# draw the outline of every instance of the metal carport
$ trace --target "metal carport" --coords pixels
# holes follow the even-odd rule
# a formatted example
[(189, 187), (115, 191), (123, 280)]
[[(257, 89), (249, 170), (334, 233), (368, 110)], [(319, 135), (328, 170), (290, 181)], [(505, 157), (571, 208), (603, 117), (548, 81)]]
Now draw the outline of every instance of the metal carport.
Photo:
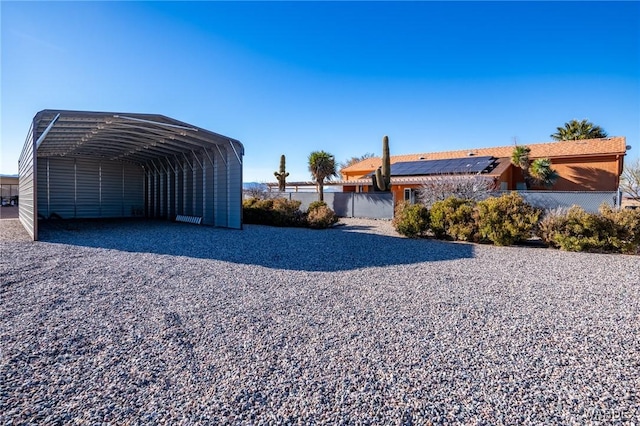
[(38, 218), (80, 219), (85, 218), (120, 218), (141, 217), (174, 219), (179, 216), (202, 224), (240, 229), (242, 225), (242, 161), (244, 153), (243, 145), (237, 140), (161, 115), (152, 114), (43, 110), (35, 115), (19, 160), (19, 219), (34, 240), (38, 240)]

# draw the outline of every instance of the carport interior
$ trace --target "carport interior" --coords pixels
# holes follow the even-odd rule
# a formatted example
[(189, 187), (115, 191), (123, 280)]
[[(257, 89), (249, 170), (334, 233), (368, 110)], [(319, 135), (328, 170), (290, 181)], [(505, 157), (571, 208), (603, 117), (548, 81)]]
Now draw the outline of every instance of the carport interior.
[(38, 218), (117, 218), (140, 217), (174, 219), (179, 215), (197, 217), (203, 224), (235, 228), (241, 228), (242, 155), (244, 146), (238, 141), (161, 115), (45, 110), (35, 116), (30, 134), (34, 141), (35, 197)]

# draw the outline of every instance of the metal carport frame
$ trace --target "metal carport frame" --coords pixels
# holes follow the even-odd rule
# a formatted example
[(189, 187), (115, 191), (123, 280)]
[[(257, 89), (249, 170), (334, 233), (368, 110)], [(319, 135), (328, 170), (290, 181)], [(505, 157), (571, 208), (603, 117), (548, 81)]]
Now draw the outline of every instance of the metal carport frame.
[(19, 160), (20, 190), (19, 219), (33, 239), (38, 240), (38, 218), (80, 218), (145, 217), (174, 219), (178, 216), (192, 216), (200, 218), (203, 224), (238, 229), (242, 228), (242, 161), (245, 149), (239, 141), (162, 115), (148, 114), (49, 110), (43, 110), (35, 115)]

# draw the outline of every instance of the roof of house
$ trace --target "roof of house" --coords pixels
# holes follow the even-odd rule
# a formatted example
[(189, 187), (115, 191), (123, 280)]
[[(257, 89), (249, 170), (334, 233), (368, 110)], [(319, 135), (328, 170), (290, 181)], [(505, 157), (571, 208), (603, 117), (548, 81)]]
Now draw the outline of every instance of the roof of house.
[[(523, 144), (531, 149), (530, 158), (556, 158), (580, 156), (592, 156), (610, 154), (619, 154), (624, 155), (626, 151), (626, 137), (610, 137), (608, 138), (571, 141), (560, 141), (531, 144)], [(505, 146), (488, 148), (479, 148), (431, 153), (423, 153), (400, 155), (392, 155), (390, 159), (391, 163), (412, 161), (460, 158), (470, 156), (490, 156), (498, 158), (510, 158), (514, 145)], [(354, 173), (360, 172), (367, 173), (381, 166), (381, 157), (373, 157), (342, 169), (341, 172)]]

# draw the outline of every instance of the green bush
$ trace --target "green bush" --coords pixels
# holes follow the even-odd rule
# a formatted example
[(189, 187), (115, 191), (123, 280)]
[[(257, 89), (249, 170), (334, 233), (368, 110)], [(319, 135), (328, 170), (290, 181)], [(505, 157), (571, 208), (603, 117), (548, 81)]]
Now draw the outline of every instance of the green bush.
[(610, 206), (603, 204), (600, 209), (600, 213), (604, 220), (611, 221), (615, 230), (615, 235), (610, 240), (611, 245), (618, 251), (625, 254), (640, 254), (640, 210), (630, 210), (626, 209), (620, 210), (613, 210)]
[(244, 223), (269, 225), (274, 226), (299, 226), (304, 225), (304, 215), (299, 209), (301, 202), (296, 200), (290, 200), (283, 198), (275, 198), (273, 199), (248, 199), (243, 202), (243, 219)]
[(565, 229), (567, 222), (567, 209), (554, 209), (552, 210), (547, 210), (543, 215), (542, 219), (539, 221), (536, 233), (546, 245), (556, 248), (559, 248), (554, 237), (556, 233), (560, 233)]
[(404, 201), (396, 207), (394, 218), (392, 222), (395, 229), (399, 234), (412, 238), (418, 237), (424, 234), (429, 228), (429, 211), (423, 204), (414, 204)]
[(564, 214), (552, 219), (543, 219), (543, 224), (540, 228), (540, 237), (549, 245), (567, 251), (616, 252), (620, 250), (616, 246), (620, 245), (616, 237), (616, 225), (612, 219), (601, 214), (585, 212), (581, 207), (573, 206)]
[(311, 228), (318, 229), (322, 229), (330, 227), (338, 222), (338, 218), (333, 210), (331, 209), (326, 205), (318, 205), (308, 211), (306, 218), (307, 225)]
[(328, 207), (325, 201), (314, 201), (310, 203), (307, 211), (310, 212), (320, 207)]
[(532, 236), (542, 212), (523, 201), (523, 198), (514, 191), (499, 197), (493, 197), (477, 202), (474, 214), (478, 229), (478, 233), (481, 240), (490, 241), (496, 245), (503, 246), (511, 245), (516, 242), (526, 240)]
[(454, 197), (450, 197), (444, 200), (435, 202), (432, 206), (430, 212), (430, 221), (431, 229), (436, 237), (440, 239), (448, 239), (464, 241), (473, 241), (477, 231), (473, 216), (474, 202)]

